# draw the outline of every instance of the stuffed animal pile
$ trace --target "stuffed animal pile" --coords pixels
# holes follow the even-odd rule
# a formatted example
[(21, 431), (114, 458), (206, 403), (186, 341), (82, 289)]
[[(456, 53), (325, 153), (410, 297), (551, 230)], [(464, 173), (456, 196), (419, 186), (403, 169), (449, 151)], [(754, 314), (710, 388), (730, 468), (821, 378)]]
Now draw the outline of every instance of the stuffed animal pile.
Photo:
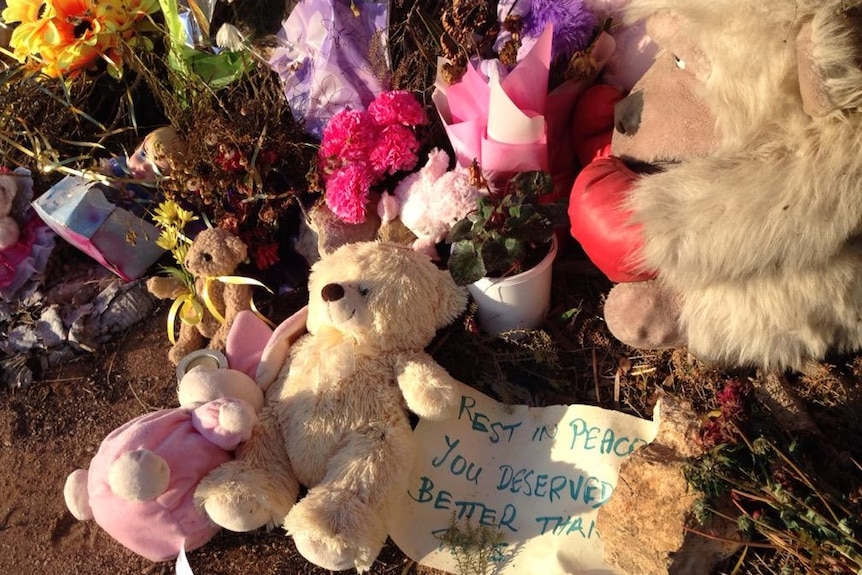
[(862, 112), (862, 3), (858, 0), (778, 0), (771, 2), (740, 2), (736, 0), (630, 0), (626, 8), (627, 22), (646, 20), (647, 33), (662, 48), (653, 65), (615, 109), (612, 157), (598, 157), (578, 175), (570, 200), (571, 231), (594, 261), (611, 279), (621, 282), (612, 289), (603, 308), (607, 324), (618, 339), (640, 349), (686, 345), (697, 357), (726, 364), (798, 369), (807, 360), (862, 348)]
[[(414, 452), (413, 437), (406, 409), (431, 420), (457, 416), (459, 385), (424, 350), (439, 329), (453, 321), (466, 307), (466, 292), (456, 286), (447, 271), (438, 269), (426, 255), (393, 244), (363, 242), (344, 245), (315, 263), (310, 272), (306, 333), (297, 340), (280, 370), (260, 369), (258, 383), (265, 386), (275, 379), (266, 392), (266, 404), (252, 438), (237, 450), (236, 459), (217, 468), (200, 483), (195, 498), (215, 522), (233, 531), (248, 531), (266, 525), (283, 527), (292, 535), (298, 551), (311, 562), (328, 569), (368, 571), (386, 541), (389, 506), (404, 494)], [(301, 485), (309, 491), (297, 502)], [(265, 365), (272, 357), (267, 353), (260, 363)]]
[(0, 301), (14, 299), (18, 290), (24, 286), (34, 274), (42, 273), (47, 265), (50, 254), (54, 246), (54, 234), (35, 213), (29, 204), (33, 198), (33, 182), (30, 172), (23, 168), (17, 168), (13, 171), (0, 172)]

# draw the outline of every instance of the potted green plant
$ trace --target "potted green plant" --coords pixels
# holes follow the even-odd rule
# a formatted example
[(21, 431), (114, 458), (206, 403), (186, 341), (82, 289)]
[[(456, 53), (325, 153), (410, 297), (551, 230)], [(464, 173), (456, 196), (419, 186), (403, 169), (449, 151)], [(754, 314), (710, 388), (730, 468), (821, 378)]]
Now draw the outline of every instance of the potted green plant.
[(447, 238), (451, 248), (447, 266), (456, 283), (467, 286), (478, 305), (479, 323), (488, 331), (495, 333), (512, 329), (527, 329), (536, 327), (543, 320), (549, 306), (551, 267), (556, 251), (556, 229), (569, 223), (565, 204), (540, 202), (552, 191), (551, 177), (546, 171), (519, 172), (500, 189), (480, 198), (476, 208), (452, 226)]

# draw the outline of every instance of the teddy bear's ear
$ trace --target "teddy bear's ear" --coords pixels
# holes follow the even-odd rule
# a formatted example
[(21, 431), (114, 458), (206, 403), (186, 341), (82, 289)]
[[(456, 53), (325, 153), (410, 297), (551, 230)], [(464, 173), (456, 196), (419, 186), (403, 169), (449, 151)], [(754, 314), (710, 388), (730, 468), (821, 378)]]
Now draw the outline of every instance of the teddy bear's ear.
[(247, 257), (247, 245), (239, 238), (230, 234), (227, 239), (227, 246), (228, 248), (234, 256), (234, 261), (238, 263), (243, 262)]
[(862, 6), (859, 1), (853, 2), (835, 0), (823, 3), (815, 13), (813, 19), (803, 24), (796, 38), (797, 61), (800, 90), (805, 112), (813, 117), (821, 117), (836, 112), (853, 112), (862, 108)]
[(440, 270), (441, 278), (439, 290), (439, 301), (437, 306), (438, 312), (436, 330), (448, 325), (458, 317), (463, 312), (466, 307), (467, 301), (467, 289), (456, 285), (449, 272), (445, 270)]

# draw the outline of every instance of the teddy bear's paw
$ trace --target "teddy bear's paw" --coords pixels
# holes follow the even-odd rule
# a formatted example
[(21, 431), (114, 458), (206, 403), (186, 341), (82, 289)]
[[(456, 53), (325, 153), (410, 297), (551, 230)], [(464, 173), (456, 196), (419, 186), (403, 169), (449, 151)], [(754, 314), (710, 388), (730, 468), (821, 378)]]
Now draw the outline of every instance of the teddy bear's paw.
[(272, 514), (258, 499), (234, 496), (229, 497), (225, 494), (221, 497), (205, 497), (203, 504), (203, 508), (212, 521), (225, 529), (236, 532), (248, 532), (272, 523)]
[(621, 342), (637, 349), (668, 349), (685, 346), (687, 342), (680, 326), (680, 303), (677, 296), (654, 281), (634, 282), (617, 284), (610, 292), (604, 304), (604, 315), (609, 331)]
[(88, 471), (83, 469), (78, 469), (69, 475), (64, 487), (64, 497), (67, 507), (74, 517), (80, 521), (93, 519), (93, 513), (89, 503), (88, 482)]
[(368, 571), (385, 543), (387, 532), (380, 510), (375, 509), (362, 502), (358, 496), (344, 491), (332, 491), (318, 488), (311, 490), (307, 496), (293, 507), (284, 522), (285, 529), (293, 537), (298, 551), (312, 563), (333, 570), (341, 570), (354, 567), (360, 572)]
[(170, 482), (170, 468), (166, 460), (152, 451), (145, 449), (139, 449), (124, 453), (111, 464), (108, 475), (108, 482), (114, 494), (129, 501), (147, 501), (155, 498), (165, 492)]
[(247, 532), (265, 526), (272, 527), (281, 524), (295, 502), (299, 484), (290, 477), (283, 474), (279, 476), (258, 470), (245, 468), (240, 461), (231, 461), (214, 470), (201, 481), (195, 492), (195, 502), (204, 509), (212, 521), (226, 529), (237, 532)]
[(257, 419), (256, 415), (252, 407), (247, 403), (243, 401), (231, 400), (227, 400), (220, 406), (218, 419), (220, 427), (226, 432), (246, 436), (247, 439)]
[[(314, 537), (312, 534), (303, 532), (293, 535), (294, 544), (298, 552), (308, 561), (322, 568), (334, 571), (342, 571), (356, 567), (354, 558), (350, 550), (332, 540)], [(358, 572), (363, 572), (368, 569), (361, 570), (357, 567)]]

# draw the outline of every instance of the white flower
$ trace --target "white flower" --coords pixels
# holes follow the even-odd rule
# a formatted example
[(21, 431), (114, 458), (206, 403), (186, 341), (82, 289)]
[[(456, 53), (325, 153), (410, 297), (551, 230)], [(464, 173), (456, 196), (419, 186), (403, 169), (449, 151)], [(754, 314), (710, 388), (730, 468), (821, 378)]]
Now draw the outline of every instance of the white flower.
[(233, 52), (245, 49), (245, 37), (237, 27), (229, 23), (224, 23), (219, 29), (216, 35), (216, 43), (219, 47)]

